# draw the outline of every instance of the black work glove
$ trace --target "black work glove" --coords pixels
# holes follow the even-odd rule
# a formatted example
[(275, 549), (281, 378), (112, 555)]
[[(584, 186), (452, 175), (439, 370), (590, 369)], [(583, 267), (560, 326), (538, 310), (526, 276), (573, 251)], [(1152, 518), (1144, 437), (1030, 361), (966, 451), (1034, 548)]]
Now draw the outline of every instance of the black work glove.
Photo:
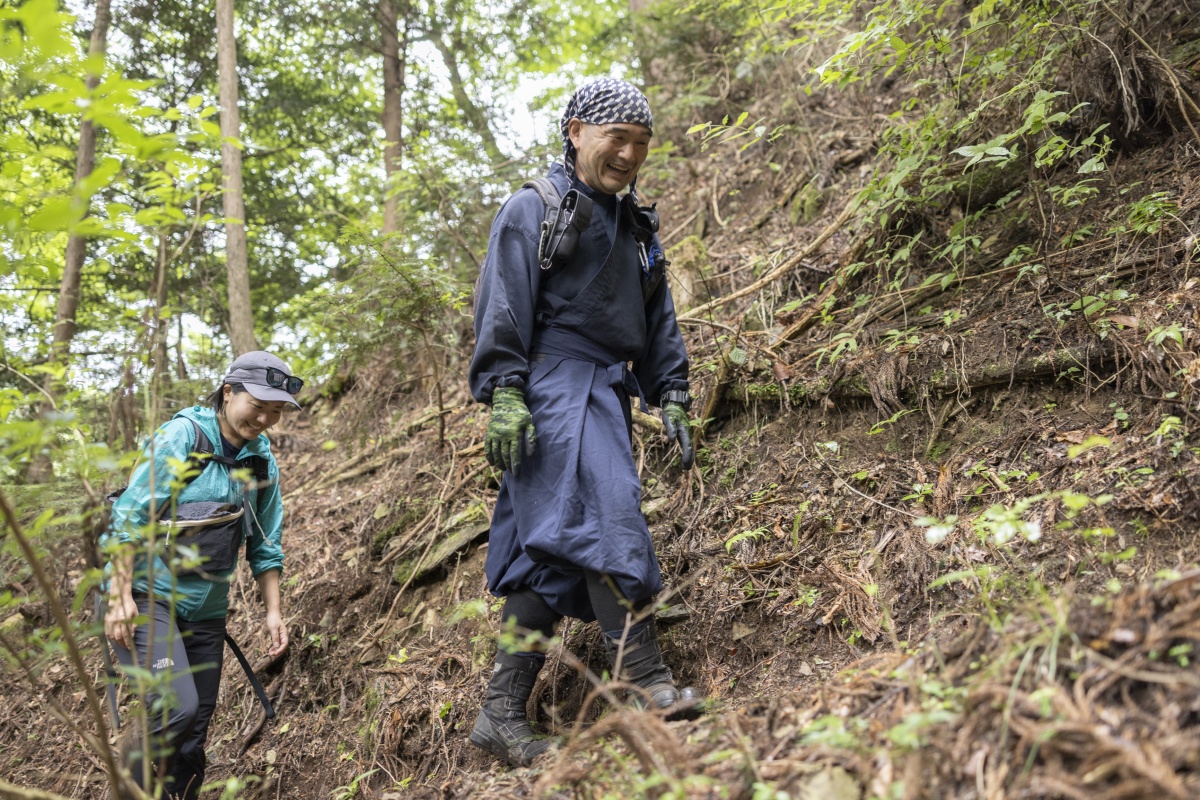
[(511, 471), (514, 476), (518, 476), (522, 456), (533, 456), (536, 443), (536, 437), (532, 416), (525, 403), (523, 392), (513, 387), (500, 387), (493, 392), (492, 410), (485, 438), (485, 455), (488, 463), (500, 469)]
[(678, 441), (681, 451), (682, 468), (686, 471), (691, 469), (694, 463), (694, 454), (687, 412), (681, 404), (674, 402), (667, 402), (662, 409), (662, 419), (666, 435), (670, 442)]

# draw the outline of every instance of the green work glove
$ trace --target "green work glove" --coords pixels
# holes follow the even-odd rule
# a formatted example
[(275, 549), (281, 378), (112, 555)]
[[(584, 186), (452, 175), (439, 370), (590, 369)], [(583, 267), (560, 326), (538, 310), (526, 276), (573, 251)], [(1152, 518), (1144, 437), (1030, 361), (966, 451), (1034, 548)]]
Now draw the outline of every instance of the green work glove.
[(667, 437), (670, 442), (678, 441), (681, 451), (682, 468), (686, 471), (691, 469), (694, 463), (694, 454), (687, 411), (681, 404), (674, 402), (667, 402), (662, 409), (662, 419)]
[(531, 413), (525, 403), (523, 392), (513, 387), (500, 387), (493, 392), (492, 411), (485, 438), (485, 456), (490, 464), (503, 470), (510, 470), (514, 476), (518, 476), (522, 456), (532, 456), (535, 450), (536, 436)]

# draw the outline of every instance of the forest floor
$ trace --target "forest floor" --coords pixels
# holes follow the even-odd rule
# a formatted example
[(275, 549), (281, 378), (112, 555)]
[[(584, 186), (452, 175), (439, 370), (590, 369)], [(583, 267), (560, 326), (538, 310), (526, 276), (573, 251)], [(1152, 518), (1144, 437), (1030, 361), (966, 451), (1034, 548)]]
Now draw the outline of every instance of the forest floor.
[[(527, 769), (509, 769), (467, 743), (495, 650), (499, 604), (486, 592), (486, 529), (499, 478), (481, 456), (487, 410), (470, 402), (461, 373), (446, 379), (440, 411), (430, 392), (393, 393), (401, 374), (385, 360), (361, 371), (341, 397), (317, 400), (274, 434), (287, 500), (285, 595), (292, 651), (262, 673), (280, 716), (266, 725), (236, 662), (229, 658), (209, 746), (210, 780), (256, 776), (248, 796), (296, 798), (722, 797), (727, 798), (1192, 798), (1200, 795), (1200, 570), (1196, 379), (1200, 284), (1193, 228), (1200, 219), (1200, 152), (1186, 134), (1172, 135), (1117, 159), (1101, 196), (1075, 219), (1057, 221), (1055, 236), (1102, 223), (1127, 201), (1123, 189), (1171, 193), (1178, 225), (1091, 237), (1057, 250), (1034, 275), (1004, 265), (839, 305), (819, 326), (811, 316), (823, 283), (854, 261), (868, 231), (837, 223), (871, 153), (869, 132), (845, 126), (841, 108), (811, 137), (821, 145), (793, 158), (819, 161), (828, 185), (806, 222), (798, 183), (755, 165), (754, 150), (705, 152), (656, 175), (669, 247), (694, 232), (704, 244), (706, 296), (726, 296), (790, 257), (797, 263), (754, 295), (684, 322), (705, 430), (697, 469), (685, 474), (650, 422), (636, 426), (634, 448), (667, 589), (659, 616), (665, 653), (678, 678), (710, 699), (709, 714), (679, 723), (609, 706), (591, 680), (607, 668), (597, 626), (566, 622), (535, 689), (530, 716), (566, 744)], [(74, 798), (105, 797), (102, 771), (29, 690), (6, 676), (0, 720), (4, 778)], [(252, 580), (239, 577), (230, 629), (254, 657), (263, 652)], [(54, 690), (67, 708), (84, 708), (64, 668)], [(59, 572), (65, 589), (80, 577), (79, 560), (67, 554)], [(1019, 227), (993, 233), (1010, 247), (1026, 236)], [(835, 349), (837, 330), (852, 332), (853, 345)], [(803, 248), (828, 229), (828, 239), (800, 259)]]

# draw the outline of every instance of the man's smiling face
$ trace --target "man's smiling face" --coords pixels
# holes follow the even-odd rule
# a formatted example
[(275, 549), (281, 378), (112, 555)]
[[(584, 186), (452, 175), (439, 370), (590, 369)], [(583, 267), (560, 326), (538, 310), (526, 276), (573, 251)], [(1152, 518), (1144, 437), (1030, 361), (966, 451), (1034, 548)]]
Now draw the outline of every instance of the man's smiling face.
[(568, 122), (568, 135), (576, 150), (576, 176), (590, 188), (608, 194), (616, 194), (624, 189), (636, 178), (638, 171), (648, 155), (651, 131), (643, 125), (630, 123), (589, 124), (575, 118)]

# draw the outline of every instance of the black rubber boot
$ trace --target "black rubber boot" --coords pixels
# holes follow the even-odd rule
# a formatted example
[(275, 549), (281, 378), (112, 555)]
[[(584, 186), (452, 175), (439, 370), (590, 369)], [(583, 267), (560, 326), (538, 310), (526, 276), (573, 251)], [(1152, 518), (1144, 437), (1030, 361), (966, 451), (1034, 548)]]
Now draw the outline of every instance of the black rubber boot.
[(542, 664), (541, 660), (500, 652), (497, 656), (485, 700), (469, 739), (475, 745), (507, 761), (514, 766), (528, 767), (536, 757), (550, 748), (553, 742), (546, 739), (535, 739), (526, 715), (526, 706)]
[(655, 624), (652, 618), (644, 627), (627, 637), (622, 649), (619, 637), (615, 638), (605, 634), (605, 644), (608, 657), (615, 670), (619, 651), (621, 663), (619, 679), (634, 684), (642, 691), (629, 691), (627, 700), (632, 707), (642, 710), (647, 708), (647, 698), (656, 709), (668, 709), (667, 719), (693, 719), (701, 713), (700, 694), (692, 687), (677, 688), (670, 669), (664, 663), (658, 644)]

